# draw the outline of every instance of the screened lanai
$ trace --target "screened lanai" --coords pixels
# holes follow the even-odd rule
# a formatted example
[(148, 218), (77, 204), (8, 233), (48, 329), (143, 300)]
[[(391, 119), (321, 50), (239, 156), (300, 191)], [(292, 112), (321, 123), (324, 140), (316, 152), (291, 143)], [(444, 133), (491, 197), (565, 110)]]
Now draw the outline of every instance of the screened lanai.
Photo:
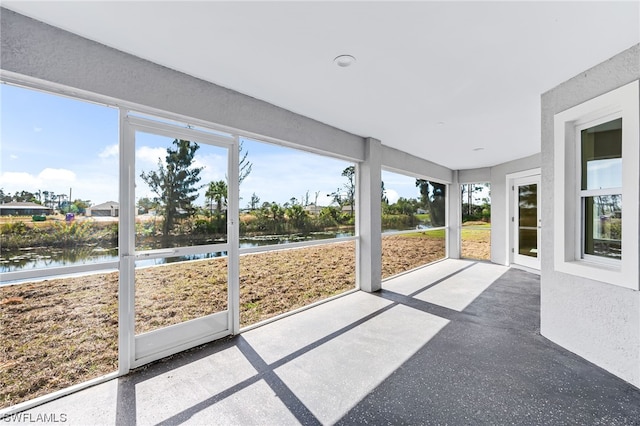
[[(626, 2), (564, 4), (503, 2), (320, 3), (222, 2), (8, 2), (1, 7), (2, 202), (35, 202), (54, 214), (2, 217), (2, 262), (0, 292), (4, 338), (1, 362), (3, 415), (63, 415), (72, 423), (202, 423), (218, 417), (221, 423), (378, 423), (506, 422), (521, 419), (625, 422), (637, 417), (640, 345), (637, 212), (625, 210), (623, 227), (622, 205), (638, 205), (638, 163), (621, 158), (637, 158), (639, 5)], [(478, 231), (490, 246), (484, 259), (469, 259), (463, 246), (470, 231)], [(463, 226), (463, 217), (473, 214), (470, 189), (481, 184), (478, 197), (491, 201), (477, 210), (476, 230)], [(161, 403), (155, 395), (183, 388), (182, 396)], [(599, 383), (598, 391), (586, 392), (591, 382)]]

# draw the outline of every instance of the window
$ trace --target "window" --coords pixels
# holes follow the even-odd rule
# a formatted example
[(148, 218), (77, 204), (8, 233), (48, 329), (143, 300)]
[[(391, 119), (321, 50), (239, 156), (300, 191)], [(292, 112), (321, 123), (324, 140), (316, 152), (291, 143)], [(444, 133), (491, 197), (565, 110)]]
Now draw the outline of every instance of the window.
[(0, 84), (0, 96), (3, 108), (0, 117), (0, 249), (0, 327), (2, 331), (2, 352), (0, 364), (0, 409), (111, 374), (118, 369), (118, 200), (118, 109), (7, 84)]
[[(638, 290), (638, 206), (639, 202), (638, 183), (639, 100), (638, 81), (629, 84), (555, 115), (554, 120), (554, 268), (559, 271)], [(623, 227), (622, 212), (623, 199), (626, 206)]]
[(356, 194), (356, 166), (351, 162), (247, 138), (241, 138), (242, 147), (240, 158), (245, 158), (245, 172), (240, 172), (239, 252), (240, 310), (240, 327), (248, 327), (356, 288), (356, 244), (355, 240)]
[(587, 260), (591, 256), (620, 260), (622, 256), (621, 236), (622, 222), (622, 119), (620, 118), (589, 128), (580, 131), (581, 169), (581, 189), (580, 193), (582, 211), (581, 224), (583, 233), (582, 244), (582, 258)]

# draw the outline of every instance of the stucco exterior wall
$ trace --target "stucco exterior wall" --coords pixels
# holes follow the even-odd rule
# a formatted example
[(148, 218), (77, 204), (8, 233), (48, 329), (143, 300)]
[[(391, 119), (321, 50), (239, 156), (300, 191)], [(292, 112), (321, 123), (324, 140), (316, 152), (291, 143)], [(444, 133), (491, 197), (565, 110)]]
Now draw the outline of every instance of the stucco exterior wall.
[[(569, 108), (608, 92), (640, 78), (640, 44), (635, 46), (584, 72), (542, 95), (542, 148), (541, 152), (542, 182), (542, 242), (544, 249), (541, 253), (542, 259), (541, 282), (541, 332), (544, 336), (640, 388), (640, 292), (555, 271), (553, 247), (554, 227), (553, 191), (554, 161), (554, 115)], [(625, 210), (638, 207), (625, 205)]]

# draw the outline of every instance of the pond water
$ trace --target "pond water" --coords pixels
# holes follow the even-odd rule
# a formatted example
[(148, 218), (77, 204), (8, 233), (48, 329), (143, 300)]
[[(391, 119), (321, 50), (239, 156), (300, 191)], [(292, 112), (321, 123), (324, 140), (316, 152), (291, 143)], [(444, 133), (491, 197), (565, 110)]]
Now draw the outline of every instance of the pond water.
[[(67, 249), (59, 248), (39, 247), (27, 248), (11, 251), (3, 251), (0, 257), (0, 272), (10, 272), (14, 271), (101, 263), (118, 261), (118, 249), (113, 247), (107, 248), (95, 246), (81, 246)], [(303, 241), (321, 240), (352, 236), (354, 231), (342, 231), (338, 232), (317, 232), (305, 236), (297, 235), (277, 235), (250, 237), (241, 237), (240, 242), (240, 248), (249, 248), (270, 245), (277, 245)], [(215, 253), (205, 253), (187, 256), (179, 256), (156, 259), (148, 259), (136, 261), (136, 266), (148, 266), (183, 261), (227, 256), (225, 251)]]

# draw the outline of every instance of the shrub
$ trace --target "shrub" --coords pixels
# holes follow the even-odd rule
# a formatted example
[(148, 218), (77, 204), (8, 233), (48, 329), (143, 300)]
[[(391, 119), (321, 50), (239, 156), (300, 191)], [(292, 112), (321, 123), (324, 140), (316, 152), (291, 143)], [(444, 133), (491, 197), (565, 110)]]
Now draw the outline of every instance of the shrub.
[(22, 235), (26, 233), (28, 228), (24, 222), (20, 221), (16, 222), (11, 222), (5, 223), (0, 226), (0, 234), (5, 235)]
[(413, 228), (417, 226), (418, 222), (417, 218), (412, 214), (382, 214), (382, 229), (396, 229), (400, 230), (404, 229)]

